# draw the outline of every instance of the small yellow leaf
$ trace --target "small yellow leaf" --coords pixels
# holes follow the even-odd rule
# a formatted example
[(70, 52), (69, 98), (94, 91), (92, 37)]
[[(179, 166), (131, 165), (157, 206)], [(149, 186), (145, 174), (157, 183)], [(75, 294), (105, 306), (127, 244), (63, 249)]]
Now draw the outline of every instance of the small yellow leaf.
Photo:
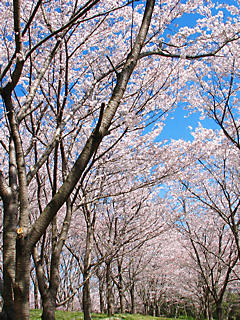
[(24, 232), (23, 231), (22, 227), (19, 227), (17, 230), (17, 234), (20, 235)]

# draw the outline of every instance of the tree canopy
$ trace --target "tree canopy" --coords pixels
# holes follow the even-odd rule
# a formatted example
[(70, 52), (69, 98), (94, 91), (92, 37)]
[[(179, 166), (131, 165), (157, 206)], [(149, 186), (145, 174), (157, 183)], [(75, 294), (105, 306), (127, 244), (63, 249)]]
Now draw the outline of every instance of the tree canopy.
[[(239, 1), (183, 0), (112, 1), (15, 0), (0, 2), (0, 105), (0, 146), (1, 150), (0, 193), (2, 204), (2, 247), (3, 305), (2, 318), (24, 320), (29, 319), (29, 299), (34, 285), (36, 307), (39, 293), (43, 308), (42, 319), (53, 320), (56, 306), (66, 305), (81, 293), (85, 320), (91, 319), (91, 294), (99, 285), (98, 304), (100, 309), (112, 314), (116, 305), (123, 312), (126, 303), (130, 312), (136, 312), (136, 299), (142, 299), (145, 313), (159, 313), (162, 306), (167, 310), (168, 299), (179, 306), (182, 298), (210, 318), (214, 310), (218, 320), (223, 318), (223, 301), (227, 294), (234, 293), (239, 282), (239, 177), (238, 170), (239, 146)], [(166, 117), (178, 107), (184, 107), (190, 113), (199, 110), (203, 116), (213, 118), (219, 129), (215, 131), (199, 127), (193, 131), (193, 141), (160, 141), (159, 135), (164, 128)], [(182, 273), (186, 275), (186, 282), (183, 287), (176, 280)], [(178, 267), (172, 274), (171, 266), (173, 259)], [(164, 256), (169, 269), (160, 262)], [(183, 256), (188, 264), (183, 268)], [(187, 276), (190, 270), (194, 270), (191, 277)], [(147, 277), (140, 282), (143, 273)], [(187, 304), (182, 308), (187, 312)], [(77, 275), (71, 273), (78, 270)]]

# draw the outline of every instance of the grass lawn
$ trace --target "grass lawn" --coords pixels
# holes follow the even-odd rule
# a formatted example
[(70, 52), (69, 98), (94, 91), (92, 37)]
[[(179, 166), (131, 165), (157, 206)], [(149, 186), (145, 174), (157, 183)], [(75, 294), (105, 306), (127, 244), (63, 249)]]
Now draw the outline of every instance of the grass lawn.
[(134, 315), (130, 314), (121, 314), (123, 315), (118, 315), (118, 317), (122, 320), (171, 320), (170, 318), (158, 317), (147, 316), (143, 315), (135, 314)]
[[(117, 320), (172, 320), (169, 318), (163, 318), (148, 316), (140, 315), (122, 314), (117, 315), (117, 314), (110, 318), (105, 314), (92, 314), (92, 320), (106, 319)], [(83, 313), (81, 312), (69, 312), (59, 311), (60, 310), (56, 311), (56, 320), (82, 320), (83, 318)], [(30, 319), (33, 320), (41, 320), (41, 310), (31, 310), (30, 315)]]

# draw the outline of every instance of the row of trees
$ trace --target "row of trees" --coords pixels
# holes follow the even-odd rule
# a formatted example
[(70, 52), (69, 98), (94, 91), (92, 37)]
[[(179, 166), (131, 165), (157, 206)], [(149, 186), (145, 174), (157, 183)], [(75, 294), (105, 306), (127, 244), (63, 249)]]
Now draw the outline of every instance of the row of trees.
[[(76, 220), (80, 226), (74, 226), (62, 254), (60, 290), (57, 298), (59, 307), (65, 302), (68, 308), (82, 309), (90, 315), (90, 310), (112, 313), (117, 312), (142, 312), (148, 314), (175, 316), (185, 314), (212, 319), (213, 314), (219, 320), (239, 314), (239, 256), (237, 239), (239, 218), (237, 208), (239, 199), (238, 194), (238, 183), (239, 175), (236, 169), (236, 151), (221, 132), (198, 128), (194, 135), (193, 143), (182, 142), (180, 146), (174, 142), (176, 155), (185, 149), (187, 154), (192, 153), (191, 164), (185, 163), (186, 157), (184, 152), (177, 160), (183, 164), (180, 170), (174, 174), (174, 179), (164, 179), (164, 194), (157, 188), (145, 199), (147, 190), (143, 189), (116, 196), (112, 199), (98, 201), (98, 206), (94, 205), (87, 216), (95, 220), (91, 230), (92, 240), (92, 248), (87, 236), (89, 231), (84, 210)], [(84, 269), (87, 254), (89, 258), (87, 268), (90, 279), (85, 287)], [(201, 149), (196, 148), (201, 138)], [(88, 292), (85, 300), (84, 289)]]
[[(0, 142), (1, 152), (0, 193), (2, 204), (3, 319), (29, 320), (29, 291), (34, 287), (35, 306), (39, 305), (39, 293), (43, 310), (42, 319), (54, 320), (56, 306), (70, 305), (80, 293), (85, 319), (90, 319), (91, 297), (97, 284), (100, 311), (106, 309), (111, 316), (115, 305), (120, 311), (136, 312), (138, 298), (146, 313), (177, 312), (181, 308), (187, 312), (190, 303), (197, 312), (201, 311), (210, 318), (215, 307), (217, 319), (222, 319), (224, 296), (232, 290), (235, 294), (239, 264), (238, 162), (239, 146), (238, 78), (239, 12), (237, 4), (229, 6), (227, 1), (218, 6), (214, 1), (187, 0), (145, 1), (74, 1), (14, 0), (0, 2), (1, 18), (0, 31), (1, 131)], [(200, 128), (194, 134), (193, 142), (175, 141), (171, 142), (159, 141), (165, 118), (180, 103), (192, 110), (200, 110), (203, 116), (212, 117), (222, 130), (216, 133)], [(182, 25), (187, 17), (191, 17), (192, 25)], [(176, 282), (181, 277), (185, 283)]]

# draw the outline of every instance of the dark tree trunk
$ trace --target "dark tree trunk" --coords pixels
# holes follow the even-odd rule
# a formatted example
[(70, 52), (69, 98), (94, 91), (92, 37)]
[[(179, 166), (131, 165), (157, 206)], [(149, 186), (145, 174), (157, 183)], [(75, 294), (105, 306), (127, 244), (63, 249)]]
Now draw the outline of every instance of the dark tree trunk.
[(59, 282), (59, 274), (58, 270), (59, 262), (59, 255), (55, 250), (52, 254), (51, 264), (50, 271), (50, 277), (49, 286), (47, 286), (44, 270), (42, 265), (43, 261), (37, 259), (37, 255), (36, 250), (33, 255), (38, 283), (38, 285), (41, 297), (42, 305), (42, 315), (41, 320), (55, 320), (56, 299)]
[(118, 261), (118, 285), (117, 285), (119, 293), (120, 312), (122, 315), (125, 312), (124, 307), (124, 300), (123, 287), (123, 283), (122, 270), (121, 261)]
[(42, 299), (42, 306), (43, 310), (41, 318), (43, 320), (55, 320), (55, 312), (56, 306), (55, 297), (50, 297), (50, 295), (48, 295), (48, 296)]
[(83, 282), (84, 280), (83, 293), (82, 301), (84, 316), (84, 320), (91, 320), (91, 305), (90, 284), (90, 273), (89, 275), (90, 270), (91, 258), (92, 250), (93, 230), (95, 222), (95, 214), (90, 211), (87, 206), (83, 206), (84, 215), (85, 215), (87, 231), (86, 235), (85, 252), (84, 256), (83, 275)]
[(39, 305), (39, 297), (38, 284), (37, 277), (35, 273), (31, 273), (31, 278), (33, 285), (34, 301), (34, 309), (38, 309), (40, 308)]
[(37, 281), (38, 280), (34, 279), (34, 307), (35, 309), (39, 309), (39, 303), (38, 290), (38, 286)]
[(91, 320), (91, 305), (90, 288), (90, 283), (89, 279), (84, 283), (83, 290), (83, 295), (82, 302), (83, 306), (84, 320)]
[[(59, 256), (60, 255), (56, 254), (56, 257), (54, 253), (53, 254), (51, 263), (49, 289), (45, 289), (43, 292), (43, 288), (40, 289), (42, 301), (42, 310), (43, 308), (42, 316), (42, 320), (55, 320), (56, 301), (58, 286), (59, 288), (59, 274), (58, 270), (59, 262)], [(38, 280), (42, 281), (41, 279)]]
[(36, 270), (36, 274), (38, 282), (38, 285), (42, 301), (43, 312), (42, 315), (42, 319), (47, 320), (55, 320), (56, 301), (57, 293), (59, 286), (59, 266), (60, 256), (62, 249), (64, 243), (69, 229), (71, 216), (72, 212), (69, 200), (66, 202), (67, 208), (63, 226), (58, 241), (57, 238), (58, 234), (57, 227), (57, 221), (55, 216), (52, 222), (52, 250), (50, 270), (50, 277), (48, 286), (47, 286), (43, 268), (43, 257), (38, 259), (37, 251), (34, 250), (33, 255)]
[(122, 315), (125, 311), (124, 304), (124, 299), (123, 292), (122, 288), (119, 288), (119, 293), (120, 307), (120, 312)]
[(223, 313), (222, 304), (221, 303), (217, 303), (216, 306), (216, 316), (217, 320), (223, 320)]
[(98, 276), (99, 284), (98, 288), (99, 290), (100, 309), (100, 313), (104, 313), (105, 306), (104, 299), (104, 285), (102, 277), (100, 275), (96, 275)]
[[(2, 290), (3, 304), (3, 308), (0, 319), (15, 320), (14, 303), (14, 295), (13, 284), (15, 280), (15, 273), (16, 251), (16, 244), (17, 214), (18, 206), (16, 198), (17, 196), (13, 190), (8, 198), (7, 196), (3, 203), (4, 207), (3, 222), (3, 279)], [(10, 155), (12, 158), (13, 148), (11, 141), (9, 145), (10, 151)], [(10, 164), (10, 171), (15, 167), (13, 159)], [(14, 180), (13, 176), (11, 180)]]
[(14, 286), (14, 293), (15, 315), (15, 319), (22, 320), (29, 320), (29, 299), (30, 277), (30, 257), (31, 255), (29, 251), (26, 246), (25, 239), (18, 239), (17, 242), (16, 268), (16, 278)]
[(111, 262), (106, 262), (106, 281), (107, 299), (107, 313), (110, 318), (113, 314), (113, 296), (112, 289), (111, 272)]
[(130, 288), (130, 292), (131, 306), (131, 314), (135, 314), (135, 287), (133, 282)]

